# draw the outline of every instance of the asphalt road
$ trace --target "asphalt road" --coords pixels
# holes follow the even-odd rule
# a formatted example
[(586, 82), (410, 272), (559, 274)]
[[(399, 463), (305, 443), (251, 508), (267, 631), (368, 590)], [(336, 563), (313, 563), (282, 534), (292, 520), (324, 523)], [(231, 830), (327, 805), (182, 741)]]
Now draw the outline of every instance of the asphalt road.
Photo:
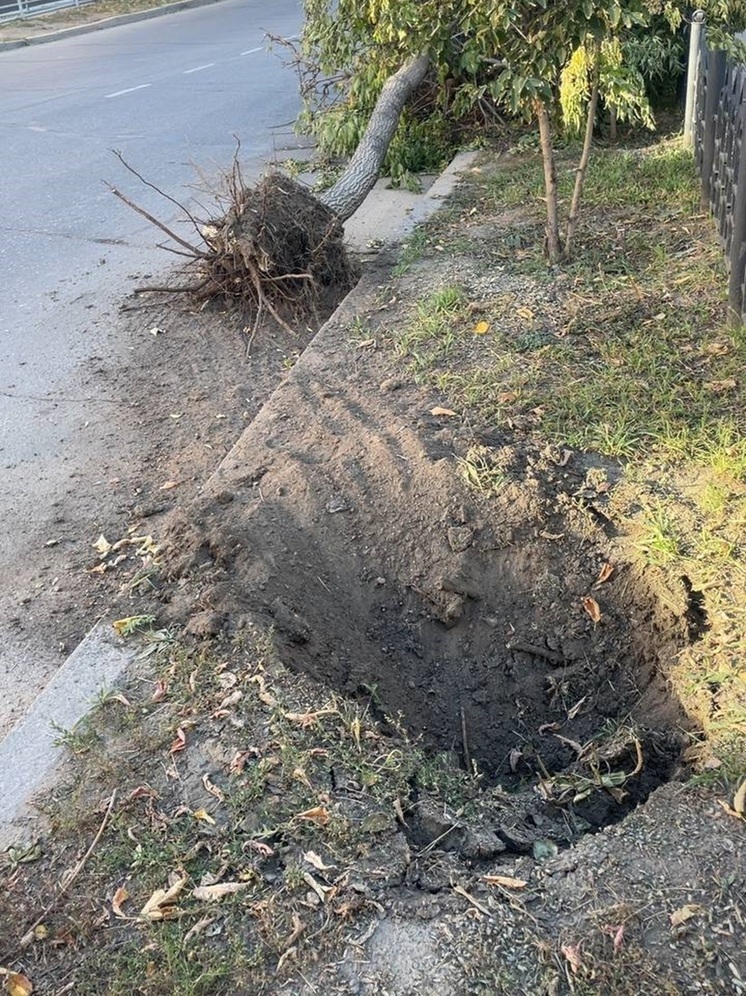
[(116, 335), (116, 305), (139, 275), (164, 269), (155, 229), (112, 196), (104, 181), (120, 187), (168, 222), (176, 218), (176, 210), (134, 180), (111, 153), (115, 148), (150, 181), (181, 201), (194, 197), (195, 163), (209, 176), (231, 161), (237, 134), (242, 140), (242, 160), (248, 173), (297, 144), (290, 125), (298, 110), (297, 79), (264, 45), (265, 31), (287, 36), (297, 35), (301, 20), (300, 0), (224, 0), (216, 4), (28, 48), (0, 53), (0, 522), (0, 734), (18, 716), (62, 660), (50, 642), (16, 639), (18, 606), (29, 599), (26, 581), (44, 571), (44, 536), (51, 537), (58, 499), (74, 483), (82, 502), (92, 502), (102, 459), (102, 399), (69, 396), (77, 373), (125, 348)]

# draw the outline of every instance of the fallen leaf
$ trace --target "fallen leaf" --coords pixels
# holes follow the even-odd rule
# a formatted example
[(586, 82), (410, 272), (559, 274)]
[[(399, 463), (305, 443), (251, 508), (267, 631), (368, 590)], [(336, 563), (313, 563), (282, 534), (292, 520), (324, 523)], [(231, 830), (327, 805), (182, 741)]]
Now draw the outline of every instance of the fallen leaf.
[(533, 320), (534, 314), (532, 310), (526, 307), (523, 307), (516, 309), (515, 315), (527, 321)]
[(338, 709), (326, 708), (314, 712), (300, 713), (285, 713), (284, 718), (291, 722), (299, 723), (302, 728), (307, 728), (314, 725), (319, 718), (323, 716), (338, 714)]
[(112, 911), (117, 918), (125, 919), (129, 919), (125, 913), (121, 909), (122, 904), (129, 898), (129, 894), (124, 886), (117, 887), (117, 889), (112, 899)]
[(330, 818), (328, 810), (322, 806), (318, 806), (297, 814), (295, 818), (306, 820), (317, 823), (320, 827), (328, 824)]
[(369, 338), (359, 342), (357, 345), (357, 348), (368, 348), (376, 345), (376, 341), (375, 338)]
[(155, 922), (175, 919), (181, 914), (176, 905), (176, 901), (187, 881), (187, 877), (173, 874), (170, 878), (168, 889), (159, 889), (155, 891), (140, 912), (140, 918)]
[(701, 912), (702, 907), (695, 904), (686, 904), (670, 915), (671, 926), (675, 928), (689, 920)]
[(705, 382), (705, 386), (714, 393), (724, 393), (737, 387), (737, 381), (732, 378), (719, 381), (713, 381)]
[(624, 938), (624, 924), (616, 926), (612, 926), (608, 925), (601, 928), (603, 933), (604, 933), (613, 938), (613, 948), (616, 955), (622, 950)]
[(450, 409), (438, 406), (437, 406), (430, 410), (430, 414), (434, 416), (440, 416), (457, 417), (457, 413)]
[(580, 944), (575, 945), (561, 945), (561, 953), (569, 963), (572, 973), (576, 974), (582, 969), (583, 965), (580, 952)]
[(170, 418), (174, 420), (178, 420), (182, 418), (184, 414), (183, 412), (179, 413), (170, 413)]
[(479, 335), (483, 335), (490, 331), (490, 324), (486, 321), (483, 320), (478, 322), (475, 326), (473, 330), (475, 334)]
[(34, 987), (31, 981), (24, 975), (20, 973), (8, 972), (6, 978), (6, 989), (10, 996), (29, 996), (34, 991)]
[(601, 567), (596, 583), (597, 584), (601, 584), (607, 581), (611, 577), (615, 570), (614, 566), (608, 563), (604, 563)]
[(172, 743), (170, 749), (170, 753), (176, 753), (184, 750), (186, 746), (186, 734), (182, 728), (178, 728), (176, 737)]
[(510, 889), (522, 889), (526, 887), (528, 881), (509, 876), (485, 874), (482, 879), (488, 884), (499, 886)]
[(50, 539), (44, 543), (45, 548), (46, 547), (53, 547), (58, 545), (60, 541), (59, 539)]
[(602, 617), (601, 609), (595, 599), (590, 596), (583, 597), (582, 603), (583, 607), (594, 623), (598, 623)]
[(174, 480), (169, 480), (160, 486), (159, 490), (164, 491), (172, 490), (178, 486), (179, 482)]
[(206, 772), (202, 778), (202, 783), (205, 790), (215, 797), (219, 802), (223, 802), (225, 798), (223, 791), (210, 780), (209, 776)]
[(153, 326), (149, 331), (150, 334), (154, 336), (159, 336), (157, 335), (163, 334), (163, 330), (157, 326)]
[(303, 856), (306, 861), (319, 871), (331, 870), (334, 866), (326, 865), (321, 857), (310, 849), (309, 851), (305, 852)]
[(162, 701), (166, 696), (168, 691), (167, 686), (162, 679), (158, 679), (155, 683), (153, 692), (151, 696), (151, 701), (156, 702)]
[(713, 342), (704, 347), (704, 352), (710, 355), (722, 355), (726, 354), (730, 351), (730, 347), (727, 344), (719, 342)]
[(192, 813), (193, 817), (198, 820), (206, 822), (212, 825), (216, 824), (215, 820), (204, 808), (200, 808)]
[(112, 544), (108, 542), (104, 535), (102, 533), (93, 545), (93, 547), (103, 556), (109, 553), (112, 548)]
[(234, 881), (202, 886), (196, 886), (191, 895), (197, 900), (210, 902), (218, 900), (228, 895), (234, 894), (248, 887), (252, 883)]

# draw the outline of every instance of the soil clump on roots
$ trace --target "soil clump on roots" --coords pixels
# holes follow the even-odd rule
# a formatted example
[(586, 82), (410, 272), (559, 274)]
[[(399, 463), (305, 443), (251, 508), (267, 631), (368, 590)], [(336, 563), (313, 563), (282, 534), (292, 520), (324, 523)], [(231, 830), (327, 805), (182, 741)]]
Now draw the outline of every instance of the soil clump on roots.
[[(267, 314), (284, 326), (329, 312), (330, 301), (335, 303), (356, 284), (360, 271), (345, 247), (343, 222), (324, 204), (307, 188), (279, 171), (270, 172), (254, 186), (246, 185), (237, 156), (215, 197), (219, 210), (208, 220), (197, 219), (184, 205), (178, 205), (199, 236), (197, 243), (186, 240), (115, 189), (113, 193), (167, 234), (180, 248), (173, 250), (189, 259), (186, 268), (189, 277), (163, 287), (142, 287), (141, 292), (186, 293), (197, 303), (236, 306), (256, 327)], [(142, 179), (123, 159), (126, 168)]]

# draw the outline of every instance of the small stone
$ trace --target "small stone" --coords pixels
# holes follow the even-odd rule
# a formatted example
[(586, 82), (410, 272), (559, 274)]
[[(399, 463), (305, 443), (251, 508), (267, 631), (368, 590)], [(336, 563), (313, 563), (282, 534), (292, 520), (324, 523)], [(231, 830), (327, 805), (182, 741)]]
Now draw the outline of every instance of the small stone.
[(447, 537), (450, 548), (454, 553), (460, 553), (465, 551), (472, 545), (474, 537), (474, 533), (472, 529), (467, 526), (454, 526), (447, 529)]
[(275, 620), (278, 630), (292, 642), (300, 644), (307, 643), (311, 632), (311, 627), (305, 618), (290, 607), (278, 597), (272, 601), (270, 608)]
[(381, 382), (379, 386), (379, 390), (384, 393), (389, 393), (400, 389), (404, 386), (404, 382), (400, 378), (394, 377), (390, 377)]

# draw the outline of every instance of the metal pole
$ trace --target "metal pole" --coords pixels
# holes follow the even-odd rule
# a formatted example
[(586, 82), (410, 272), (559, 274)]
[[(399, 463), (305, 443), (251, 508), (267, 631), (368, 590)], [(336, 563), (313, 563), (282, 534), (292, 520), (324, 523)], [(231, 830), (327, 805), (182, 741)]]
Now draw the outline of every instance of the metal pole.
[(691, 147), (694, 142), (694, 112), (695, 96), (700, 68), (700, 40), (705, 18), (705, 12), (697, 9), (692, 15), (690, 31), (690, 37), (688, 63), (684, 129), (684, 139), (686, 144)]

